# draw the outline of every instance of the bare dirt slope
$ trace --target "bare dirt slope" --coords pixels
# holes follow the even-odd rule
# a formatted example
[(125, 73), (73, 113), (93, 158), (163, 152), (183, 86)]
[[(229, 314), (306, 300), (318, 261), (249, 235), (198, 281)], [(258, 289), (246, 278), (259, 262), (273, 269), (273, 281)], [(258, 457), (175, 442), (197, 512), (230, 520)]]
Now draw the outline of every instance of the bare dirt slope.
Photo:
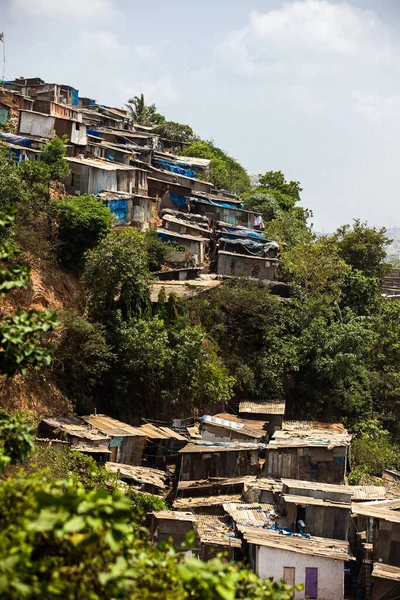
[[(19, 308), (23, 310), (35, 309), (40, 311), (47, 310), (58, 311), (62, 309), (72, 308), (79, 309), (81, 294), (81, 288), (77, 277), (66, 269), (61, 268), (55, 263), (44, 261), (35, 261), (32, 267), (30, 284), (26, 290), (19, 290), (6, 295), (0, 302), (5, 315), (11, 315)], [(73, 411), (71, 402), (58, 388), (52, 374), (51, 368), (45, 368), (40, 371), (31, 371), (25, 377), (17, 376), (11, 379), (0, 377), (0, 404), (9, 410), (24, 409), (32, 411), (39, 418), (46, 416), (64, 416), (71, 415)]]

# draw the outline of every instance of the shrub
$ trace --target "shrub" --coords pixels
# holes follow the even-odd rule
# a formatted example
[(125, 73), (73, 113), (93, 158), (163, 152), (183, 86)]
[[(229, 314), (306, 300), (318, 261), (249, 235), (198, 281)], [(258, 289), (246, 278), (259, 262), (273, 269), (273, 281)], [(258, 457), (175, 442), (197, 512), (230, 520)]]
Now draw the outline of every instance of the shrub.
[(60, 247), (60, 258), (63, 263), (68, 266), (79, 269), (83, 266), (85, 252), (95, 246), (111, 231), (113, 220), (112, 214), (107, 207), (94, 197), (89, 195), (83, 195), (58, 201), (57, 206), (57, 210), (59, 225)]

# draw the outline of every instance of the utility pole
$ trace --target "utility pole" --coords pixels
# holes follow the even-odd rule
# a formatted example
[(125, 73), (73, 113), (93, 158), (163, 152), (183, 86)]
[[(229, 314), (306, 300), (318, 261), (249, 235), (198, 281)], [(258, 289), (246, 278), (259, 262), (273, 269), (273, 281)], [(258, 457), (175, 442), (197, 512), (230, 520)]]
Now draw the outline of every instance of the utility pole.
[(5, 49), (4, 32), (0, 33), (0, 41), (2, 42), (3, 48), (3, 66), (2, 81), (2, 86), (4, 91), (5, 87), (5, 78), (6, 56)]

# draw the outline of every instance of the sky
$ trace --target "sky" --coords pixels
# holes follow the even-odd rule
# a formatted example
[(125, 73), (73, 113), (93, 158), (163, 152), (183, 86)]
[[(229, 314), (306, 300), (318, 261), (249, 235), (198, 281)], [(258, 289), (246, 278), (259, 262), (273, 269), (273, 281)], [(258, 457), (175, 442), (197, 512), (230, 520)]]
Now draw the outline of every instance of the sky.
[(242, 163), (251, 175), (273, 170), (282, 170), (288, 179), (300, 181), (303, 187), (302, 204), (313, 211), (313, 224), (316, 231), (329, 232), (357, 217), (373, 226), (400, 226), (400, 0), (291, 0), (203, 0), (199, 2), (154, 0), (150, 2), (135, 0), (0, 0), (0, 31), (4, 32), (6, 56), (6, 78), (38, 76), (47, 81), (67, 84), (103, 104), (122, 107), (129, 97), (143, 92), (147, 103), (156, 103), (158, 109), (167, 119), (189, 124), (201, 138), (210, 139)]

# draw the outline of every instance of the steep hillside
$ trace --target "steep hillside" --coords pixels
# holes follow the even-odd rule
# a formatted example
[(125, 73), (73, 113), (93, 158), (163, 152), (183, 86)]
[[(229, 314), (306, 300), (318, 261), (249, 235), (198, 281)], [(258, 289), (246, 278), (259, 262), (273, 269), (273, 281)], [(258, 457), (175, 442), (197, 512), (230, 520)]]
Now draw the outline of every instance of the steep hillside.
[[(4, 315), (13, 314), (17, 308), (24, 310), (36, 309), (40, 311), (45, 310), (55, 311), (68, 308), (78, 308), (81, 292), (81, 288), (77, 277), (70, 271), (59, 265), (46, 261), (32, 260), (31, 279), (27, 289), (15, 291), (6, 295), (3, 301)], [(24, 409), (32, 411), (37, 417), (72, 414), (73, 408), (69, 399), (60, 391), (55, 382), (50, 367), (37, 372), (33, 371), (28, 373), (26, 377), (18, 376), (9, 379), (4, 376), (0, 377), (0, 404), (9, 409)]]

